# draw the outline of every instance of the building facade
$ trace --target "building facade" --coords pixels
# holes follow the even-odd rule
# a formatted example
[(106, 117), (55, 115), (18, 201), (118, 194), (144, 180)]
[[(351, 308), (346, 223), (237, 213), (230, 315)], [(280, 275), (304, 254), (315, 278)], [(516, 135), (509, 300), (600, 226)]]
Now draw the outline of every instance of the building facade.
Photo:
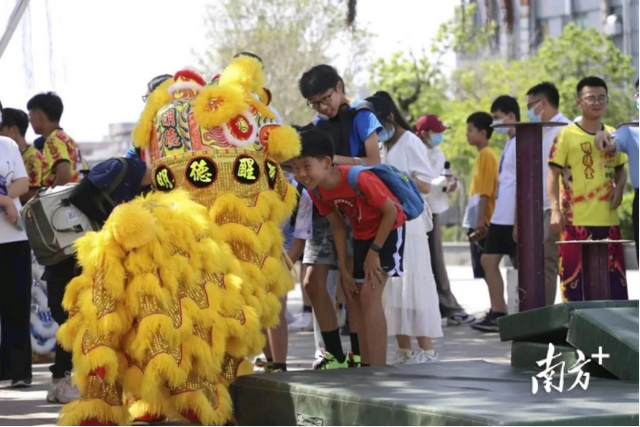
[[(516, 59), (525, 58), (535, 52), (537, 48), (545, 39), (560, 35), (565, 25), (571, 22), (583, 28), (594, 28), (610, 37), (622, 52), (632, 57), (637, 77), (639, 57), (639, 0), (465, 0), (476, 4), (476, 14), (473, 19), (476, 26), (484, 26), (492, 19), (497, 25), (496, 33), (491, 43), (491, 52), (507, 59)], [(458, 57), (459, 62), (465, 62), (471, 58)]]

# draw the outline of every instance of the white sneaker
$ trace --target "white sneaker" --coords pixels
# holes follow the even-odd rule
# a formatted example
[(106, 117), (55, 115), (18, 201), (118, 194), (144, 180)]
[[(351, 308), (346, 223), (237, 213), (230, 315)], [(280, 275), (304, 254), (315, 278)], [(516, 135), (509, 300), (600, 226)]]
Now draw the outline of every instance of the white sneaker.
[(347, 318), (347, 312), (345, 307), (343, 305), (343, 307), (337, 310), (337, 318), (338, 328), (342, 328), (345, 326)]
[(419, 351), (414, 351), (413, 354), (407, 364), (418, 364), (434, 362), (438, 360), (438, 355), (436, 351), (432, 356), (428, 354), (423, 350)]
[(313, 314), (309, 312), (301, 312), (295, 321), (288, 326), (292, 330), (309, 331), (313, 331)]
[(50, 403), (57, 403), (66, 404), (80, 399), (80, 393), (78, 388), (71, 381), (71, 374), (67, 372), (64, 379), (53, 379), (52, 383), (47, 394), (46, 400)]
[(410, 352), (399, 349), (398, 351), (397, 349), (396, 356), (394, 362), (395, 365), (401, 365), (409, 363), (412, 357), (412, 353)]

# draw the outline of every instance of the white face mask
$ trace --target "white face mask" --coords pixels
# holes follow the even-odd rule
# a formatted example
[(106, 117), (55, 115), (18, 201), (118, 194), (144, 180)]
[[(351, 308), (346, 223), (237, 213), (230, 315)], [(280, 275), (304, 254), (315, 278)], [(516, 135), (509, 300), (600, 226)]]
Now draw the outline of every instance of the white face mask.
[[(509, 130), (509, 128), (504, 128), (500, 127), (502, 128), (494, 128), (495, 132), (505, 135), (508, 134)], [(491, 123), (494, 125), (497, 125), (504, 124), (504, 119), (497, 119), (499, 120), (495, 120)]]

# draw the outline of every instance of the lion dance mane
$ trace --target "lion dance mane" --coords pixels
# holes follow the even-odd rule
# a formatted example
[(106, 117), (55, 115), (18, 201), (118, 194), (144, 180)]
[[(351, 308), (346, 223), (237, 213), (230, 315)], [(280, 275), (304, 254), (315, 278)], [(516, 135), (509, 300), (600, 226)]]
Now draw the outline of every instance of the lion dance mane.
[(193, 70), (181, 70), (151, 93), (132, 138), (151, 170), (154, 192), (116, 208), (100, 232), (87, 234), (76, 242), (77, 257), (83, 273), (68, 284), (63, 303), (70, 316), (56, 336), (63, 347), (73, 352), (74, 378), (82, 398), (63, 407), (59, 425), (129, 424), (134, 420), (160, 420), (166, 417), (207, 425), (222, 425), (234, 419), (228, 386), (237, 376), (253, 372), (248, 357), (260, 353), (265, 342), (262, 330), (277, 325), (281, 296), (293, 287), (293, 280), (282, 251), (283, 241), (280, 226), (292, 212), (297, 199), (296, 190), (288, 184), (278, 164), (299, 154), (301, 144), (293, 127), (281, 126), (271, 103), (271, 93), (263, 87), (262, 63), (254, 57), (240, 56), (209, 83)]

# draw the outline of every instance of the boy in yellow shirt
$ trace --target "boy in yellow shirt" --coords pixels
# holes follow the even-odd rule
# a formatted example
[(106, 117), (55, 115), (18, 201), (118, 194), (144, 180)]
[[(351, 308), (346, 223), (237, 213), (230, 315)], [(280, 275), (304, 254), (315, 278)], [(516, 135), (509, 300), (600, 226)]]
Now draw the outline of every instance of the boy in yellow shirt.
[[(616, 210), (621, 203), (626, 177), (625, 167), (626, 155), (619, 153), (611, 154), (599, 151), (596, 147), (595, 138), (597, 131), (604, 130), (612, 134), (614, 129), (601, 123), (608, 104), (608, 89), (606, 83), (598, 77), (586, 77), (580, 81), (577, 87), (577, 104), (582, 112), (582, 119), (563, 128), (559, 133), (551, 150), (549, 160), (548, 192), (552, 210), (551, 227), (563, 232), (563, 240), (620, 240), (621, 236), (618, 216)], [(563, 301), (580, 301), (584, 299), (583, 287), (581, 245), (563, 245), (560, 249), (560, 272)], [(609, 244), (610, 299), (628, 299), (625, 263), (622, 244)], [(562, 212), (559, 196), (559, 180), (564, 167), (571, 168), (572, 179), (571, 186), (573, 219), (569, 225)]]
[(484, 278), (484, 271), (480, 262), (483, 247), (491, 218), (493, 214), (497, 192), (499, 160), (495, 152), (488, 144), (493, 132), (492, 124), (493, 120), (492, 116), (485, 112), (475, 112), (467, 118), (467, 139), (469, 144), (477, 148), (478, 154), (473, 169), (469, 198), (463, 222), (463, 226), (468, 229), (471, 243), (470, 245), (472, 264), (475, 278)]

